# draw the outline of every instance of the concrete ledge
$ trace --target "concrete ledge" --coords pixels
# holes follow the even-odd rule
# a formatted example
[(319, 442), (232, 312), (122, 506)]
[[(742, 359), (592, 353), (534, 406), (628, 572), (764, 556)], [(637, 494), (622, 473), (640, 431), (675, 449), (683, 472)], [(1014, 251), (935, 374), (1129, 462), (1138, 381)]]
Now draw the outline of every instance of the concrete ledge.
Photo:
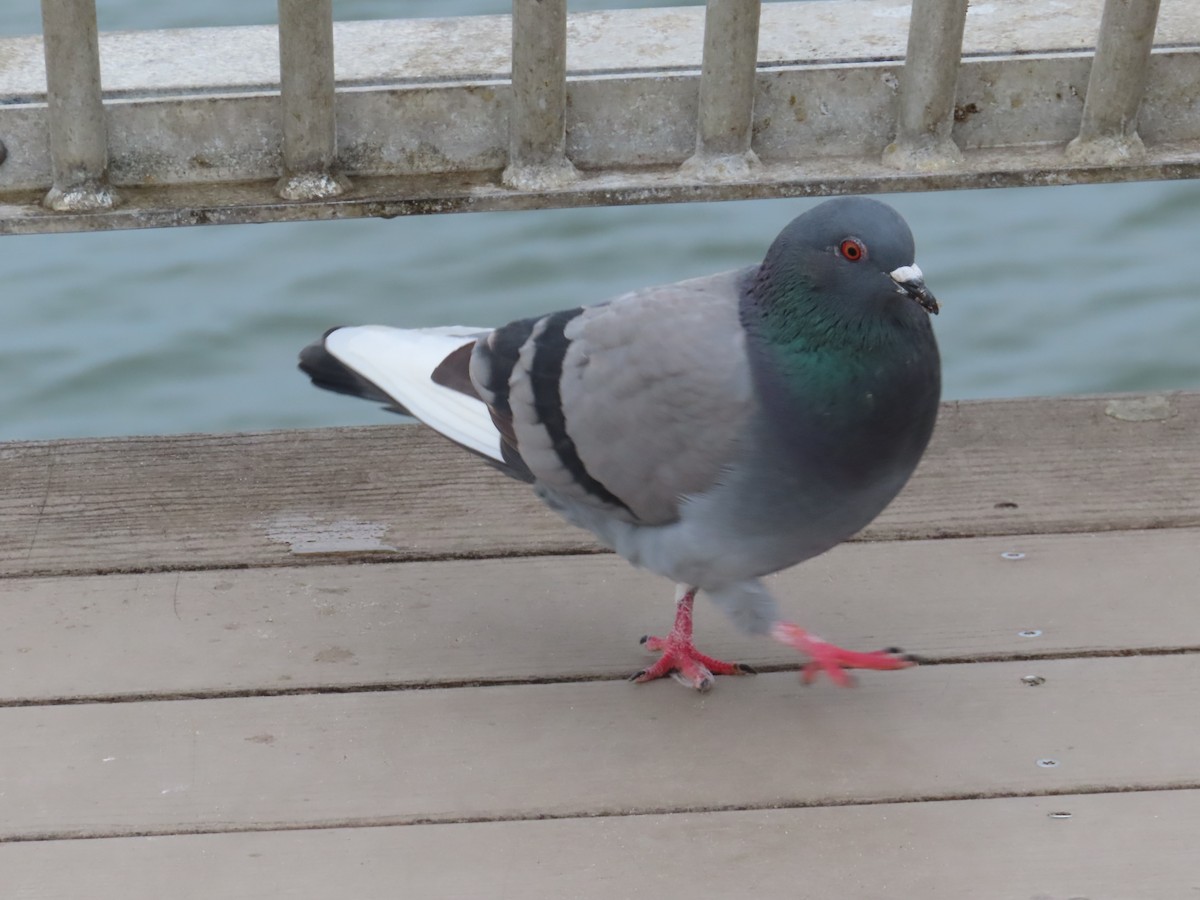
[[(901, 76), (908, 6), (892, 0), (822, 0), (814, 3), (769, 3), (764, 9), (752, 148), (765, 165), (748, 183), (733, 177), (709, 183), (677, 170), (695, 149), (702, 9), (621, 10), (574, 15), (569, 22), (567, 155), (585, 177), (562, 192), (502, 188), (499, 175), (507, 160), (508, 17), (337, 23), (335, 41), (338, 87), (338, 170), (354, 179), (394, 179), (359, 188), (351, 203), (369, 193), (412, 211), (575, 205), (905, 189), (904, 177), (925, 189), (1022, 183), (1021, 178), (996, 180), (994, 166), (969, 157), (926, 180), (916, 171), (896, 173), (879, 165), (882, 152), (894, 136), (896, 90)], [(260, 182), (274, 183), (282, 173), (276, 30), (260, 27), (109, 34), (101, 37), (112, 183), (123, 188), (125, 213), (63, 216), (25, 208), (24, 192), (45, 191), (50, 181), (40, 37), (0, 40), (0, 127), (9, 156), (0, 168), (0, 232), (146, 226), (155, 212), (228, 206), (231, 189), (251, 198)], [(965, 151), (1002, 157), (1001, 166), (1036, 184), (1191, 176), (1200, 162), (1200, 7), (1188, 0), (1164, 0), (1139, 129), (1149, 152), (1134, 163), (1091, 165), (1066, 159), (1062, 148), (1078, 132), (1101, 0), (1058, 5), (1016, 0), (972, 5), (968, 19), (953, 138)], [(335, 216), (333, 201), (281, 204), (270, 193), (245, 203), (235, 222)], [(654, 186), (638, 201), (653, 167), (671, 175), (669, 187)], [(124, 190), (172, 188), (159, 199)], [(189, 224), (186, 215), (154, 223)], [(473, 186), (496, 189), (486, 201)]]

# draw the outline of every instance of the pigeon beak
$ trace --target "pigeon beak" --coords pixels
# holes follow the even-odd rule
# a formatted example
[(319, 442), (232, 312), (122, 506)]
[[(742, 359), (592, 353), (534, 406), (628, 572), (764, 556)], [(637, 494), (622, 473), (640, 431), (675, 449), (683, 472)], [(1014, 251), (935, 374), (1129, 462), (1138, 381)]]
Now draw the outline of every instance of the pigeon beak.
[(896, 285), (897, 290), (915, 301), (930, 314), (938, 314), (940, 307), (938, 301), (926, 287), (921, 270), (915, 263), (909, 266), (903, 266), (890, 272), (889, 275)]

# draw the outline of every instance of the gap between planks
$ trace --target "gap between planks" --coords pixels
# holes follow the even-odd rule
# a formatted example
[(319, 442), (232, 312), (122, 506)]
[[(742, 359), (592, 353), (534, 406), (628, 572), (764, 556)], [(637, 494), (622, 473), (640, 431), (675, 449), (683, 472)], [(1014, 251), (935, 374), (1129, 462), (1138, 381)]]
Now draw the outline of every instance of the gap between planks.
[(215, 834), (255, 834), (304, 831), (327, 831), (345, 829), (391, 828), (607, 819), (628, 819), (655, 816), (675, 816), (751, 812), (825, 809), (1016, 799), (1090, 797), (1132, 794), (1150, 794), (1184, 791), (1200, 791), (1199, 779), (1168, 784), (1101, 785), (1020, 791), (968, 792), (902, 796), (884, 796), (775, 803), (771, 802), (668, 806), (595, 811), (584, 810), (544, 813), (462, 816), (392, 817), (384, 816), (304, 822), (269, 822), (240, 825), (213, 824), (195, 827), (147, 829), (71, 830), (38, 832), (16, 835), (0, 835), (0, 844), (188, 836)]
[[(104, 694), (0, 700), (0, 709), (26, 707), (119, 704), (149, 702), (290, 697), (368, 693), (399, 693), (403, 692), (586, 683), (630, 680), (630, 676), (582, 673), (553, 676), (451, 680), (363, 683), (301, 688), (269, 688), (156, 693)], [(919, 660), (920, 667), (1089, 659), (1176, 656), (1200, 653), (1200, 644), (1183, 646), (1128, 648), (1121, 649), (982, 654), (967, 656), (924, 657)], [(799, 664), (767, 664), (756, 667), (754, 674), (774, 674), (791, 671), (799, 672)]]

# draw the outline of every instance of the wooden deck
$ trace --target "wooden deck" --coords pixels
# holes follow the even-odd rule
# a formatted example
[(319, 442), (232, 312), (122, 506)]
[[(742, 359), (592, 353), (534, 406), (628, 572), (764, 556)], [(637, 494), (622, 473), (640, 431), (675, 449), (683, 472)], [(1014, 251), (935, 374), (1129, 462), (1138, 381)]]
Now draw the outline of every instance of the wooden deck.
[(0, 896), (22, 900), (208, 898), (840, 897), (863, 900), (994, 898), (1180, 900), (1200, 893), (1200, 393), (1145, 398), (1086, 398), (947, 404), (932, 449), (906, 493), (860, 540), (775, 578), (775, 589), (799, 621), (849, 647), (901, 645), (929, 660), (914, 671), (863, 674), (858, 690), (800, 686), (787, 651), (737, 635), (710, 606), (697, 608), (702, 646), (762, 670), (698, 696), (668, 681), (633, 687), (622, 678), (646, 662), (636, 639), (670, 624), (671, 586), (629, 567), (541, 509), (527, 492), (414, 427), (0, 445)]

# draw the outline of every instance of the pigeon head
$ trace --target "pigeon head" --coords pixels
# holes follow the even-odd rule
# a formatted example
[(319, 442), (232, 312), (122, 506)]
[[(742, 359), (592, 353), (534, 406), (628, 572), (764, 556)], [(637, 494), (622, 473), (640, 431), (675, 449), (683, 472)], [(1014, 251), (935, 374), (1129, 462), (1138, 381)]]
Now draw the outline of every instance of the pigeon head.
[(841, 197), (824, 202), (793, 220), (778, 236), (765, 257), (754, 286), (758, 301), (769, 306), (816, 306), (815, 311), (845, 322), (884, 318), (908, 320), (938, 313), (938, 302), (925, 286), (922, 272), (916, 264), (913, 237), (903, 218), (889, 205), (864, 197)]

